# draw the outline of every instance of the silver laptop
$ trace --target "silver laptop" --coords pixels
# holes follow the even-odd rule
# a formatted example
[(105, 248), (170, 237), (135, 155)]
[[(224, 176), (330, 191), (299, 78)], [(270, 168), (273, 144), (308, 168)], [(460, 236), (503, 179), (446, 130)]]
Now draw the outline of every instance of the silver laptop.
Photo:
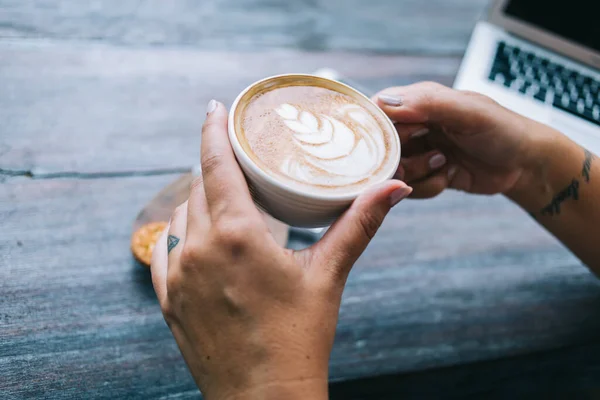
[(458, 89), (475, 91), (488, 95), (503, 105), (519, 113), (554, 127), (593, 152), (600, 155), (600, 0), (495, 0), (487, 21), (478, 22), (473, 34), (454, 86)]

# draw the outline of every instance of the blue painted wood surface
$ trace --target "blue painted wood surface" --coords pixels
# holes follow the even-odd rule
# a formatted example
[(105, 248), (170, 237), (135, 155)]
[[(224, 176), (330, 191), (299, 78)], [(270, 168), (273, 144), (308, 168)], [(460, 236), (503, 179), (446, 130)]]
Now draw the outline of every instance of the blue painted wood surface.
[[(485, 0), (382, 0), (368, 3), (356, 0), (318, 0), (104, 1), (100, 2), (0, 0), (0, 309), (0, 398), (195, 398), (199, 395), (156, 304), (148, 272), (134, 262), (129, 252), (130, 224), (141, 207), (176, 176), (198, 161), (199, 134), (206, 102), (213, 97), (229, 103), (248, 82), (275, 73), (332, 67), (373, 90), (428, 79), (451, 85), (475, 19), (484, 11)], [(446, 397), (505, 397), (511, 394), (572, 392), (592, 396), (599, 380), (600, 284), (575, 258), (516, 206), (501, 197), (478, 197), (449, 192), (432, 201), (407, 201), (394, 210), (352, 273), (344, 297), (331, 365), (332, 398), (356, 399)]]

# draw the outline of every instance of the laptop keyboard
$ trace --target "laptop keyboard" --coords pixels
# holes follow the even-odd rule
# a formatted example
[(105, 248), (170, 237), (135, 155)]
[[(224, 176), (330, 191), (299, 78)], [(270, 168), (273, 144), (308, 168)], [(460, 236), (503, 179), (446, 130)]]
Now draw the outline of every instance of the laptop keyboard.
[(561, 110), (568, 112), (600, 126), (600, 81), (564, 66), (531, 52), (525, 51), (516, 46), (510, 45), (504, 42), (499, 42), (489, 79), (494, 82), (542, 102), (546, 102)]

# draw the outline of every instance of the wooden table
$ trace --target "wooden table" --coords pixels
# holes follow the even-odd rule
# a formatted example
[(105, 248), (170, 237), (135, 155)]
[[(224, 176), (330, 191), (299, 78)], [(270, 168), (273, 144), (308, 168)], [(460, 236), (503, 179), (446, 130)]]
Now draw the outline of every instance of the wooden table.
[[(376, 89), (428, 79), (451, 85), (474, 22), (485, 6), (486, 0), (384, 0), (367, 3), (360, 0), (311, 0), (295, 1), (233, 0), (207, 1), (113, 0), (100, 2), (24, 0), (0, 0), (0, 367), (0, 398), (198, 398), (198, 393), (160, 313), (147, 270), (135, 263), (129, 252), (130, 225), (142, 204), (198, 160), (199, 134), (207, 101), (213, 97), (229, 103), (248, 82), (271, 74), (331, 67), (362, 84)], [(600, 383), (600, 283), (573, 256), (517, 207), (502, 197), (478, 197), (450, 191), (431, 201), (407, 201), (393, 211), (351, 275), (344, 297), (334, 351), (331, 360), (331, 398), (356, 399), (446, 397), (501, 397), (509, 394), (573, 392), (591, 393)]]

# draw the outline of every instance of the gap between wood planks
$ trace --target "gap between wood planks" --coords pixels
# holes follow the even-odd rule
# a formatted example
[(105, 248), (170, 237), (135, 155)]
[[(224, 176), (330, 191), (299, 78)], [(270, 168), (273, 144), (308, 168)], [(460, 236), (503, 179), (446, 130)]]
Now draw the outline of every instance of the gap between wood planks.
[(26, 177), (34, 179), (92, 179), (115, 178), (130, 177), (155, 176), (186, 173), (190, 171), (192, 167), (175, 167), (169, 168), (135, 171), (120, 171), (98, 172), (87, 172), (65, 171), (47, 172), (30, 169), (24, 170), (0, 168), (0, 179), (6, 177)]

